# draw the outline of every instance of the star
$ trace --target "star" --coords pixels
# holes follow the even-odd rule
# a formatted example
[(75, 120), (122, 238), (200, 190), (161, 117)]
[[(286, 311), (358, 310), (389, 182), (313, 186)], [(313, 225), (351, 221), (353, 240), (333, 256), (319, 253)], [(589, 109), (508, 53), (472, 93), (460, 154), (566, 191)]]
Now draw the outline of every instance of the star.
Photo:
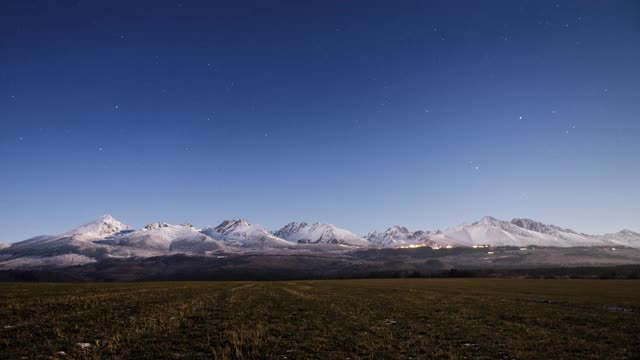
[(523, 118), (523, 116), (519, 116), (519, 120), (522, 120)]
[(118, 109), (119, 107), (119, 105), (115, 105), (115, 109)]
[(480, 170), (480, 167), (479, 166), (475, 166), (475, 170), (478, 171)]
[(98, 148), (99, 151), (103, 151), (103, 148), (101, 147)]

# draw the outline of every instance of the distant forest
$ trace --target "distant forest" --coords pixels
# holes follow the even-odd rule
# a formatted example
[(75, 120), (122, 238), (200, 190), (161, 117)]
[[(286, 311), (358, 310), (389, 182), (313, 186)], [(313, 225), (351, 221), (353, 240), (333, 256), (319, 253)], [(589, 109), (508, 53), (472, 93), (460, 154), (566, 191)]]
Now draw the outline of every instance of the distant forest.
[(106, 276), (100, 273), (86, 273), (63, 270), (10, 270), (0, 271), (0, 281), (33, 282), (85, 282), (89, 281), (102, 282), (125, 281), (215, 281), (254, 280), (270, 281), (289, 280), (335, 279), (394, 278), (513, 278), (548, 279), (640, 279), (640, 265), (622, 265), (602, 267), (563, 267), (508, 269), (464, 269), (432, 270), (387, 270), (363, 272), (356, 270), (352, 272), (346, 271), (330, 275), (305, 271), (298, 273), (287, 271), (278, 271), (274, 269), (265, 272), (251, 271), (239, 269), (222, 274), (217, 272), (165, 273), (159, 273), (145, 277), (127, 278), (115, 276)]

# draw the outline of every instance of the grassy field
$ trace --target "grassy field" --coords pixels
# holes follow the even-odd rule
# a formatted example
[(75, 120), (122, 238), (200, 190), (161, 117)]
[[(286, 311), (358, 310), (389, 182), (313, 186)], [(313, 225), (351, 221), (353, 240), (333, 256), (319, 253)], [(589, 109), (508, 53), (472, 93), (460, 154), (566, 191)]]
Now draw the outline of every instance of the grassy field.
[(77, 284), (53, 283), (0, 283), (0, 358), (30, 358), (200, 358), (223, 359), (250, 358), (297, 359), (410, 359), (431, 358), (454, 359), (621, 359), (640, 358), (640, 281), (476, 279), (391, 279), (383, 280), (296, 281), (292, 282), (197, 282)]

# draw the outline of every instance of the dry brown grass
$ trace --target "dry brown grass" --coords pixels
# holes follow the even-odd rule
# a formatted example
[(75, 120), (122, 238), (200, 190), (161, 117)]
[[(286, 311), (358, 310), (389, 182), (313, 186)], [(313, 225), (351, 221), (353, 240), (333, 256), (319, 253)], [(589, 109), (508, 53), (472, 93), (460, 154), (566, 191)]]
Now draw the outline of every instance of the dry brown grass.
[[(640, 357), (640, 281), (460, 279), (407, 279), (403, 280), (366, 280), (267, 282), (201, 282), (90, 284), (0, 284), (0, 358), (102, 358), (302, 359), (416, 359), (427, 358), (450, 359), (628, 359)], [(78, 343), (90, 343), (84, 350)]]

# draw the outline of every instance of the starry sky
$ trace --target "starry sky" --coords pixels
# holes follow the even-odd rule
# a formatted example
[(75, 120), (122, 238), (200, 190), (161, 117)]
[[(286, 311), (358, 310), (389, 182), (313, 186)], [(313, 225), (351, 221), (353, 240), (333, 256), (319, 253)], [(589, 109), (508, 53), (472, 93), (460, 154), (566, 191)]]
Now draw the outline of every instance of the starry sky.
[(414, 229), (436, 229), (474, 221), (487, 214), (500, 218), (528, 217), (589, 233), (615, 232), (623, 228), (640, 229), (640, 3), (636, 1), (273, 1), (58, 1), (10, 0), (0, 3), (0, 179), (0, 242), (19, 241), (34, 235), (60, 233), (108, 212), (135, 228), (153, 221), (215, 225), (227, 218), (244, 218), (273, 230), (290, 221), (329, 222), (361, 234), (399, 224)]

